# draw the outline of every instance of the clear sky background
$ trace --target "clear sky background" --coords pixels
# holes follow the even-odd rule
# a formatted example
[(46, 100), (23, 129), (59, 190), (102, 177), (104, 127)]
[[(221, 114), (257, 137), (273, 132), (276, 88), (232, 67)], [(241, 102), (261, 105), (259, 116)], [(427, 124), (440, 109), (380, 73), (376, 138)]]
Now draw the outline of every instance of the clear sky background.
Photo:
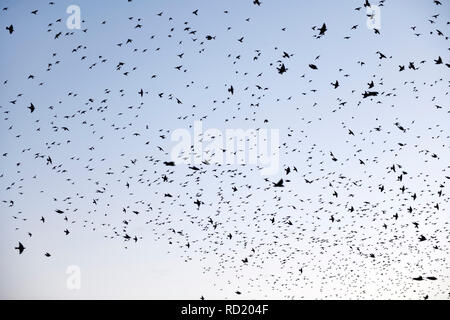
[[(0, 159), (0, 298), (108, 298), (168, 299), (231, 298), (410, 298), (450, 298), (448, 179), (450, 175), (448, 69), (449, 2), (386, 0), (381, 7), (381, 35), (366, 27), (367, 15), (362, 1), (263, 1), (260, 7), (248, 0), (218, 1), (53, 1), (10, 1), (2, 1), (0, 43), (0, 104), (1, 120)], [(191, 128), (200, 119), (204, 129), (278, 129), (280, 133), (280, 169), (277, 175), (263, 177), (256, 166), (201, 166), (202, 172), (194, 172), (185, 165), (167, 167), (161, 162), (170, 161), (171, 131)], [(67, 7), (74, 4), (81, 8), (81, 30), (66, 29)], [(81, 290), (68, 290), (66, 268), (72, 264), (81, 267)], [(379, 97), (361, 99), (372, 80)], [(283, 189), (271, 187), (280, 178), (291, 180)], [(433, 281), (412, 281), (419, 275), (438, 277)], [(276, 70), (281, 60), (289, 70), (281, 76)], [(318, 29), (325, 22), (329, 30), (317, 40)], [(27, 248), (20, 256), (15, 248), (20, 241)], [(138, 241), (124, 241), (124, 234), (140, 237)], [(402, 164), (395, 174), (388, 169), (394, 164)], [(204, 202), (199, 211), (194, 203), (197, 198)], [(37, 109), (31, 114), (27, 108), (32, 102)], [(402, 182), (396, 181), (402, 170), (406, 171)], [(14, 24), (13, 35), (3, 28)], [(164, 183), (161, 179), (165, 173), (172, 182)], [(208, 222), (209, 218), (218, 223), (217, 230)], [(298, 169), (286, 176), (284, 168)], [(407, 69), (411, 61), (420, 69)], [(330, 84), (338, 79), (340, 86), (336, 89)], [(147, 93), (141, 98), (137, 93), (142, 88)], [(385, 185), (385, 193), (378, 190), (379, 184)], [(234, 96), (226, 91), (233, 84)], [(444, 64), (434, 64), (440, 55)], [(402, 125), (406, 131), (399, 130), (394, 123)], [(379, 59), (378, 50), (388, 58)], [(331, 160), (330, 150), (339, 161)], [(428, 239), (419, 243), (420, 234)], [(247, 266), (240, 260), (249, 257)], [(169, 229), (184, 232), (175, 235)], [(47, 165), (49, 155), (54, 164)]]

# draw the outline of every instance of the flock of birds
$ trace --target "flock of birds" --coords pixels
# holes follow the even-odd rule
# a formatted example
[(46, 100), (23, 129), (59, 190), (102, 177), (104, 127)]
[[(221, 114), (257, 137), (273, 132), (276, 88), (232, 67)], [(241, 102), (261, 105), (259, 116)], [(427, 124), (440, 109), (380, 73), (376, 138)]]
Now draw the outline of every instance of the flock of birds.
[[(220, 46), (221, 36), (193, 27), (205, 13), (194, 8), (188, 12), (189, 21), (177, 21), (167, 12), (153, 12), (150, 18), (168, 24), (168, 34), (150, 34), (145, 28), (146, 19), (132, 16), (123, 19), (125, 32), (145, 38), (146, 48), (139, 47), (145, 41), (129, 37), (112, 43), (117, 56), (110, 58), (107, 51), (98, 55), (84, 43), (76, 44), (68, 53), (66, 48), (53, 49), (44, 68), (37, 66), (32, 73), (12, 77), (13, 70), (1, 74), (14, 80), (4, 79), (0, 89), (2, 121), (2, 169), (0, 175), (2, 219), (14, 219), (16, 244), (11, 250), (23, 256), (30, 250), (39, 250), (46, 259), (53, 259), (59, 253), (39, 246), (33, 228), (43, 228), (51, 220), (61, 221), (60, 237), (71, 237), (75, 233), (94, 232), (130, 250), (135, 246), (166, 246), (186, 261), (199, 260), (204, 266), (204, 272), (217, 275), (217, 279), (232, 274), (235, 280), (230, 282), (233, 297), (251, 294), (269, 298), (274, 291), (286, 298), (301, 298), (309, 295), (297, 294), (298, 288), (320, 288), (317, 298), (353, 298), (402, 297), (417, 298), (450, 297), (449, 246), (450, 239), (449, 216), (450, 151), (448, 89), (448, 53), (412, 61), (401, 61), (381, 50), (355, 63), (359, 72), (347, 72), (339, 66), (327, 72), (328, 78), (314, 78), (326, 53), (318, 53), (298, 71), (294, 62), (301, 54), (277, 47), (270, 53), (250, 47), (243, 27), (232, 40), (238, 47), (239, 54), (230, 54), (224, 46), (222, 63), (235, 72), (235, 79), (220, 79), (222, 97), (213, 97), (208, 105), (196, 104), (196, 95), (209, 95), (208, 73), (195, 74), (194, 69), (212, 44)], [(288, 159), (277, 176), (265, 177), (258, 174), (262, 166), (214, 164), (205, 160), (195, 165), (177, 165), (171, 157), (169, 136), (173, 125), (164, 128), (164, 121), (151, 121), (159, 108), (167, 110), (175, 126), (191, 128), (194, 120), (207, 121), (226, 108), (224, 126), (235, 127), (242, 123), (269, 129), (284, 104), (290, 104), (297, 126), (288, 126), (280, 139), (281, 159)], [(117, 59), (118, 55), (141, 54), (158, 55), (163, 51), (163, 59), (179, 61), (167, 73), (189, 79), (184, 89), (158, 87), (158, 80), (163, 74), (149, 72), (147, 83), (128, 89), (105, 89), (94, 94), (86, 88), (54, 93), (50, 98), (56, 102), (44, 106), (32, 99), (52, 81), (62, 80), (51, 76), (68, 59), (75, 61), (70, 68), (96, 73), (113, 87), (130, 84), (140, 69), (133, 60)], [(437, 12), (428, 19), (429, 30), (419, 31), (417, 26), (411, 26), (411, 37), (432, 39), (446, 43), (449, 21), (444, 21), (441, 1), (431, 1)], [(437, 113), (440, 121), (421, 131), (415, 121), (409, 121), (402, 106), (403, 93), (426, 106), (423, 117)], [(323, 130), (320, 122), (329, 117), (342, 129), (334, 135), (347, 147), (341, 150), (315, 139), (309, 130), (315, 126)], [(52, 41), (68, 41), (80, 34), (87, 39), (91, 29), (67, 30), (63, 17), (49, 21), (45, 31)], [(284, 98), (263, 83), (268, 77), (280, 82), (289, 74), (296, 74), (301, 91)], [(21, 211), (28, 198), (29, 188), (37, 192), (39, 201), (53, 207), (52, 211)], [(336, 107), (320, 104), (314, 86), (319, 81), (329, 89), (321, 95), (338, 95)], [(328, 36), (333, 23), (321, 22), (307, 31), (318, 43)], [(17, 21), (6, 26), (4, 47), (13, 47), (14, 38), (24, 23)], [(379, 110), (371, 120), (360, 126), (352, 119), (367, 111), (362, 106)], [(361, 88), (348, 88), (347, 84), (357, 74), (368, 79)], [(390, 73), (403, 77), (402, 88), (388, 88)], [(22, 91), (12, 96), (4, 94), (13, 83), (21, 80)], [(56, 2), (50, 2), (26, 13), (38, 17)], [(256, 17), (266, 1), (248, 0)], [(319, 110), (316, 117), (308, 114), (307, 107), (300, 107), (305, 99), (312, 99), (312, 110)], [(366, 0), (354, 9), (354, 13), (365, 15), (365, 8), (372, 5)], [(433, 74), (434, 81), (422, 81), (418, 73), (427, 70)], [(391, 123), (383, 113), (398, 109), (395, 119)], [(0, 15), (4, 22), (12, 8), (4, 7)], [(179, 50), (171, 53), (164, 49), (168, 42)], [(349, 23), (348, 30), (353, 32), (364, 27)], [(384, 30), (374, 29), (370, 36), (381, 37)], [(106, 28), (110, 21), (90, 21)], [(132, 104), (125, 107), (116, 103), (121, 98)], [(115, 144), (128, 146), (125, 151), (112, 148)], [(388, 1), (380, 0), (376, 5), (385, 8)], [(288, 28), (282, 26), (279, 32), (288, 33)], [(231, 34), (233, 25), (223, 29)], [(233, 15), (232, 9), (220, 14)], [(131, 10), (135, 1), (127, 0)], [(142, 125), (143, 118), (151, 124)], [(51, 181), (58, 181), (58, 188)]]

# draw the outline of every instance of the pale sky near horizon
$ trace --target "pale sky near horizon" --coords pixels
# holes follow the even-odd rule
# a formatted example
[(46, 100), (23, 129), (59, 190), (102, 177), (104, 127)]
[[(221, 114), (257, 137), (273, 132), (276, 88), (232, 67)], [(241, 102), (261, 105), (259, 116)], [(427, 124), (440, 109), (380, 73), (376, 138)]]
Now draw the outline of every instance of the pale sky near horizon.
[[(208, 299), (423, 299), (446, 299), (450, 298), (449, 244), (450, 124), (449, 73), (449, 1), (385, 1), (380, 8), (380, 35), (368, 28), (365, 1), (262, 1), (259, 7), (252, 0), (214, 1), (199, 0), (181, 1), (59, 1), (2, 1), (0, 5), (0, 48), (0, 201), (0, 299), (199, 299), (201, 295)], [(185, 165), (165, 166), (174, 145), (170, 135), (179, 128), (191, 132), (196, 121), (202, 121), (203, 129), (274, 129), (280, 132), (280, 169), (266, 178), (255, 165), (201, 165), (198, 172)], [(82, 21), (80, 30), (68, 30), (66, 23), (68, 5), (79, 5)], [(68, 266), (81, 268), (81, 289), (67, 289)], [(378, 97), (362, 99), (364, 91), (379, 91)], [(324, 22), (328, 30), (320, 39), (314, 37)], [(437, 280), (413, 281), (413, 277), (432, 276)], [(272, 183), (282, 178), (286, 187), (274, 188)], [(283, 62), (288, 72), (279, 75), (277, 68)], [(15, 249), (20, 241), (26, 248), (21, 255)], [(125, 234), (139, 239), (124, 242)], [(203, 202), (199, 210), (194, 203), (197, 199)], [(36, 109), (32, 114), (28, 108), (32, 102)], [(412, 61), (419, 70), (407, 68)], [(12, 23), (15, 32), (4, 30)], [(443, 64), (434, 63), (441, 56)]]

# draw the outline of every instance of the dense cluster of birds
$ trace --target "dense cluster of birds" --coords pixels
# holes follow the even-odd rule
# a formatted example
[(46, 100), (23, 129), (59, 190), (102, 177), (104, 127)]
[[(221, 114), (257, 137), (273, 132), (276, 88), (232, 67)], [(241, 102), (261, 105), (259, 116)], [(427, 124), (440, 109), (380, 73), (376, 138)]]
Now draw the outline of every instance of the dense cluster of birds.
[[(219, 284), (222, 275), (234, 275), (224, 296), (245, 297), (249, 294), (270, 298), (275, 291), (287, 298), (311, 297), (298, 289), (319, 288), (313, 297), (330, 298), (374, 298), (381, 297), (426, 299), (436, 297), (450, 298), (450, 252), (449, 203), (450, 165), (448, 51), (435, 56), (424, 48), (419, 58), (403, 61), (381, 49), (345, 68), (334, 61), (335, 69), (330, 69), (324, 59), (333, 59), (331, 52), (298, 53), (280, 40), (271, 52), (258, 49), (245, 28), (253, 28), (252, 18), (246, 18), (235, 26), (220, 26), (221, 34), (195, 27), (207, 13), (195, 8), (185, 13), (186, 21), (178, 21), (168, 12), (150, 12), (148, 18), (116, 16), (117, 22), (129, 37), (113, 40), (109, 47), (97, 47), (89, 38), (94, 27), (96, 36), (108, 34), (110, 21), (83, 21), (80, 31), (66, 29), (64, 16), (49, 21), (45, 12), (57, 2), (49, 2), (27, 12), (27, 19), (44, 17), (47, 24), (42, 30), (55, 44), (53, 48), (34, 48), (48, 58), (46, 65), (38, 65), (28, 74), (16, 74), (15, 67), (5, 73), (0, 93), (2, 171), (0, 175), (2, 220), (14, 220), (14, 245), (9, 249), (22, 256), (32, 250), (42, 252), (43, 259), (53, 260), (59, 252), (40, 246), (34, 233), (53, 220), (62, 222), (58, 243), (75, 234), (94, 231), (106, 241), (132, 251), (134, 246), (168, 246), (170, 254), (177, 254), (188, 263), (194, 259), (203, 263), (204, 273), (216, 274)], [(275, 176), (264, 177), (259, 174), (262, 165), (232, 165), (212, 163), (205, 159), (196, 164), (178, 165), (171, 155), (170, 131), (177, 127), (191, 129), (194, 121), (220, 120), (224, 127), (279, 127), (285, 114), (295, 121), (282, 130), (279, 149), (281, 171)], [(446, 6), (439, 1), (430, 1), (437, 12), (409, 30), (411, 38), (441, 41), (440, 50), (445, 47), (449, 22), (444, 20)], [(109, 88), (96, 93), (84, 83), (70, 83), (70, 76), (57, 71), (69, 59), (71, 70), (86, 72)], [(319, 44), (332, 35), (336, 22), (324, 19), (305, 32)], [(15, 36), (24, 31), (24, 19), (4, 25), (3, 48), (15, 48)], [(384, 29), (370, 30), (349, 20), (339, 22), (348, 25), (348, 32), (338, 41), (351, 41), (353, 34), (364, 28), (371, 38), (383, 36)], [(282, 84), (288, 75), (297, 81), (289, 95), (265, 84), (271, 79)], [(415, 101), (423, 105), (423, 119), (410, 120), (404, 101)], [(335, 141), (324, 143), (319, 132), (326, 130), (324, 121), (331, 121), (340, 129), (332, 134)], [(212, 69), (223, 66), (234, 72), (234, 78), (225, 79), (216, 73), (209, 84)], [(168, 34), (154, 34), (144, 26), (149, 19), (168, 29)], [(202, 63), (210, 51), (219, 50), (223, 60), (205, 67)], [(251, 12), (257, 17), (266, 1), (248, 0)], [(360, 17), (371, 4), (367, 0), (348, 13)], [(174, 65), (160, 72), (151, 60), (158, 58)], [(185, 88), (165, 87), (171, 78), (182, 78)], [(334, 106), (320, 103), (320, 97), (338, 96)], [(214, 86), (215, 93), (207, 105), (197, 102), (201, 95), (205, 100)], [(141, 69), (145, 70), (145, 84), (134, 81)], [(57, 85), (63, 78), (73, 89), (67, 92)], [(6, 21), (12, 8), (4, 7), (1, 12), (2, 21)], [(363, 79), (363, 85), (350, 87), (352, 77)], [(33, 211), (23, 209), (30, 201), (38, 201)], [(215, 9), (226, 17), (234, 15), (232, 10)], [(388, 0), (381, 0), (375, 5), (388, 8)], [(43, 95), (54, 102), (50, 104), (39, 102)], [(392, 74), (403, 81), (392, 86)], [(287, 34), (290, 29), (281, 25), (279, 33)], [(39, 203), (52, 207), (51, 211), (40, 209)], [(229, 51), (224, 39), (235, 44)], [(136, 1), (127, 0), (131, 11)], [(142, 56), (149, 57), (147, 70)], [(314, 74), (328, 68), (319, 78)], [(425, 122), (428, 116), (439, 122)], [(22, 89), (12, 96), (13, 87)], [(215, 137), (201, 136), (206, 141)]]

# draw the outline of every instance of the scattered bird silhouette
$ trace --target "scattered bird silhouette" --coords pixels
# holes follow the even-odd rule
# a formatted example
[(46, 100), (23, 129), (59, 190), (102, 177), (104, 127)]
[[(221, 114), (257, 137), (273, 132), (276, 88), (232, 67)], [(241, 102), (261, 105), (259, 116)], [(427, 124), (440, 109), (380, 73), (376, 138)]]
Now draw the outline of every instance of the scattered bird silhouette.
[(7, 26), (6, 29), (7, 31), (8, 29), (10, 35), (11, 34), (14, 32), (14, 28), (13, 25), (9, 25), (11, 26)]

